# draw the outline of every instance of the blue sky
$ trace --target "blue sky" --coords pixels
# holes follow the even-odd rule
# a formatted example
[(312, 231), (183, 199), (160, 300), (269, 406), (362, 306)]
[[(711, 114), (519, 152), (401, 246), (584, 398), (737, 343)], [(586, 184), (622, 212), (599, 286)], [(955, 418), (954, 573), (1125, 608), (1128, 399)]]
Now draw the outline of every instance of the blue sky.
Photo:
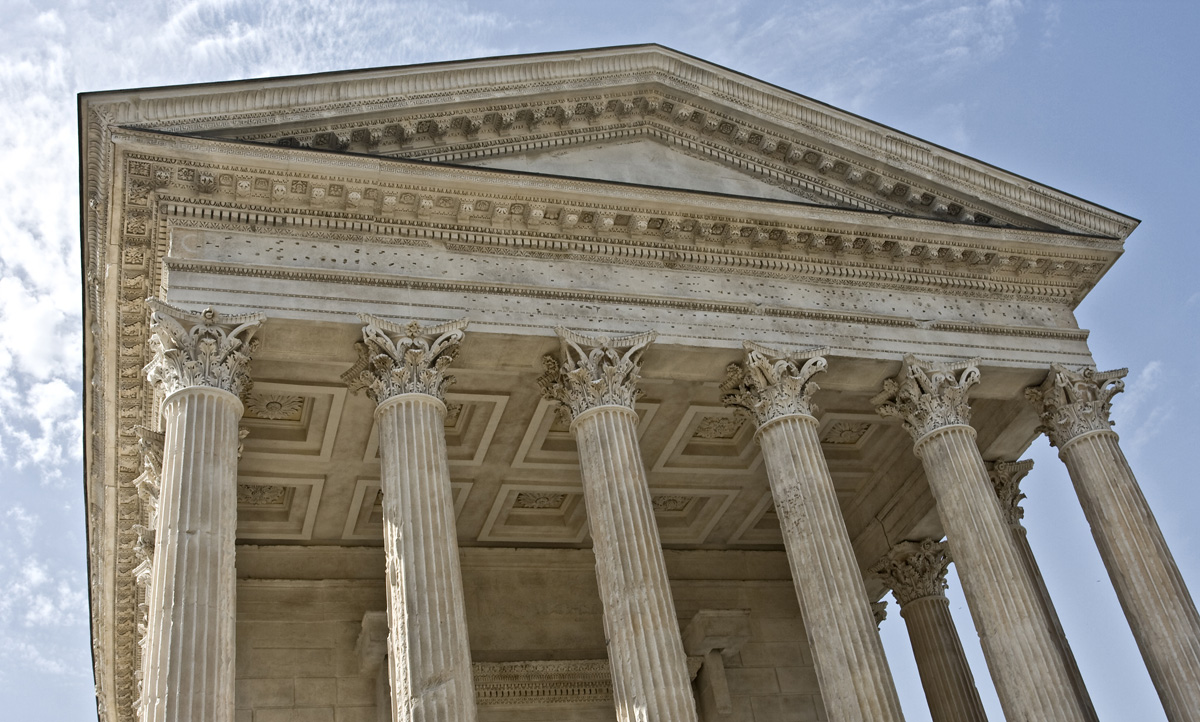
[[(1190, 586), (1200, 588), (1197, 513), (1200, 509), (1200, 480), (1193, 449), (1200, 430), (1195, 400), (1200, 392), (1200, 290), (1192, 174), (1200, 162), (1197, 128), (1200, 4), (1168, 0), (1065, 2), (937, 0), (777, 1), (579, 3), (544, 0), (520, 2), (251, 2), (244, 0), (67, 2), (6, 0), (0, 36), (0, 513), (0, 698), (13, 718), (80, 720), (94, 717), (88, 634), (80, 448), (81, 342), (75, 97), (77, 91), (207, 81), (655, 41), (835, 105), (1144, 220), (1117, 265), (1077, 310), (1100, 368), (1130, 367), (1126, 393), (1118, 397), (1114, 414), (1124, 447)], [(1102, 720), (1152, 722), (1164, 719), (1063, 467), (1042, 439), (1029, 452), (1037, 465), (1025, 482), (1028, 534)], [(894, 607), (882, 630), (908, 721), (929, 720), (901, 620)], [(952, 607), (992, 719), (1002, 719), (964, 604), (952, 578)]]

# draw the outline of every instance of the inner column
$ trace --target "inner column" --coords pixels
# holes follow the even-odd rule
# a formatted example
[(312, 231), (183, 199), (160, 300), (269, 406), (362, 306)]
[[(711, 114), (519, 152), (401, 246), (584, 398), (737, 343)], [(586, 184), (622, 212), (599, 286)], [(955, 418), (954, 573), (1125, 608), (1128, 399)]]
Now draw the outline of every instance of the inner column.
[(900, 721), (903, 717), (865, 587), (817, 435), (816, 406), (810, 400), (817, 387), (811, 376), (825, 370), (826, 360), (814, 352), (795, 356), (747, 342), (745, 364), (731, 364), (723, 390), (727, 392), (725, 403), (748, 412), (757, 423), (769, 480), (826, 710), (832, 722), (875, 722)]
[(623, 722), (695, 722), (697, 717), (690, 679), (637, 436), (638, 417), (634, 409), (642, 354), (656, 335), (648, 333), (618, 338), (590, 337), (558, 327), (563, 357), (546, 356), (546, 373), (539, 379), (545, 397), (558, 402), (571, 419), (571, 428), (577, 441), (586, 508), (593, 541), (618, 721)]
[(391, 691), (392, 719), (398, 722), (471, 722), (477, 717), (444, 429), (444, 388), (454, 380), (444, 372), (457, 354), (466, 320), (423, 328), (414, 322), (404, 326), (361, 313), (364, 326), (360, 362), (343, 376), (353, 390), (364, 389), (377, 404), (376, 421), (379, 427), (389, 629), (387, 663)]

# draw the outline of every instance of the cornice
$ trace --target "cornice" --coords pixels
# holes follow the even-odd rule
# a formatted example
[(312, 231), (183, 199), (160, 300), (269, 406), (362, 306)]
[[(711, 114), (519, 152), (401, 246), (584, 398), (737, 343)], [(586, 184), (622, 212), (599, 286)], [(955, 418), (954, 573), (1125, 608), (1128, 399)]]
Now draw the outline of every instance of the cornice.
[(420, 111), (436, 107), (560, 93), (607, 92), (650, 85), (717, 101), (736, 114), (767, 122), (893, 167), (906, 174), (946, 185), (1001, 208), (1019, 208), (1031, 217), (1058, 227), (1123, 238), (1138, 224), (1133, 219), (799, 95), (656, 45), (519, 57), (486, 59), (459, 63), (370, 70), (341, 74), (92, 94), (83, 97), (85, 106), (106, 106), (114, 123), (195, 133), (221, 128), (298, 124), (320, 118)]

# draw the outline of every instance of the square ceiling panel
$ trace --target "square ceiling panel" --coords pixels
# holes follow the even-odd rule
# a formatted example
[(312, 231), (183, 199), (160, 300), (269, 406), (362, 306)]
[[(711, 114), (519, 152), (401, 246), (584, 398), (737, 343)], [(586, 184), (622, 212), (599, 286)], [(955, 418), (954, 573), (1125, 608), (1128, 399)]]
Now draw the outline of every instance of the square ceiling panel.
[[(478, 466), (482, 465), (509, 398), (505, 395), (496, 395), (447, 393), (445, 401), (447, 409), (445, 421), (445, 436), (449, 466)], [(373, 423), (363, 461), (379, 463), (378, 425)]]
[(237, 538), (243, 539), (308, 540), (312, 538), (312, 532), (325, 481), (324, 477), (239, 476), (237, 488)]
[[(360, 540), (383, 541), (383, 515), (382, 496), (379, 478), (360, 478), (356, 482), (350, 508), (343, 530), (342, 540)], [(452, 502), (456, 520), (465, 505), (473, 483), (468, 481), (451, 481)]]
[(245, 410), (240, 426), (249, 432), (244, 441), (243, 459), (278, 458), (282, 456), (299, 456), (321, 461), (330, 460), (347, 392), (344, 386), (306, 385), (261, 381), (255, 383), (245, 401)]
[(684, 414), (652, 470), (656, 472), (711, 473), (716, 471), (752, 473), (761, 462), (760, 450), (754, 439), (755, 428), (751, 420), (729, 408), (708, 406), (690, 406)]
[[(575, 439), (566, 420), (556, 411), (557, 403), (542, 399), (535, 411), (529, 426), (521, 442), (512, 464), (513, 468), (573, 469), (578, 467), (578, 454)], [(660, 404), (649, 402), (640, 402), (634, 405), (639, 418), (637, 433), (640, 438), (656, 414)]]

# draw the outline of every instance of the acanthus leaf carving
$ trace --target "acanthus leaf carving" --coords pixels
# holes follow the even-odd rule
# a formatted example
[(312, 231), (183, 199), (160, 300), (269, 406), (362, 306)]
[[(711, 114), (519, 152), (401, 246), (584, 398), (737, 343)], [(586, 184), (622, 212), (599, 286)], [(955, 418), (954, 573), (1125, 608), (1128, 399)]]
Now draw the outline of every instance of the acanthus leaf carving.
[(538, 381), (544, 396), (568, 410), (572, 421), (588, 409), (603, 406), (623, 406), (632, 410), (641, 393), (637, 386), (643, 352), (656, 337), (655, 332), (650, 332), (614, 338), (603, 336), (592, 337), (559, 327), (555, 329), (561, 340), (561, 360), (553, 355), (547, 355), (543, 360), (545, 371)]
[(363, 391), (377, 403), (402, 394), (416, 393), (429, 395), (444, 401), (445, 390), (455, 379), (445, 371), (457, 355), (468, 320), (462, 319), (424, 328), (414, 321), (404, 326), (362, 312), (359, 316), (363, 323), (363, 341), (356, 345), (360, 355), (355, 365), (341, 376), (353, 392)]
[(204, 386), (222, 389), (240, 397), (253, 385), (248, 372), (250, 357), (256, 347), (254, 335), (266, 316), (261, 313), (225, 315), (208, 308), (198, 313), (173, 307), (155, 298), (148, 298), (145, 303), (152, 309), (149, 342), (153, 357), (144, 369), (149, 381), (160, 386), (166, 394), (193, 386)]
[(881, 393), (875, 396), (871, 401), (880, 417), (900, 417), (906, 430), (917, 440), (937, 429), (955, 425), (970, 425), (969, 388), (979, 382), (978, 359), (946, 364), (934, 364), (922, 361), (910, 354), (906, 356), (900, 374), (894, 379), (885, 380)]
[(883, 557), (867, 570), (878, 576), (891, 590), (901, 608), (914, 600), (932, 597), (944, 598), (944, 593), (947, 588), (946, 575), (951, 560), (946, 542), (933, 539), (928, 539), (921, 541), (904, 541), (897, 544)]
[(1021, 522), (1025, 513), (1019, 503), (1027, 497), (1020, 490), (1020, 483), (1034, 466), (1033, 460), (1011, 461), (998, 461), (988, 464), (989, 477), (1006, 518), (1011, 527), (1020, 530), (1024, 529)]
[(725, 404), (747, 413), (761, 426), (775, 419), (790, 415), (816, 416), (818, 410), (811, 397), (820, 388), (811, 378), (827, 369), (827, 364), (824, 355), (829, 349), (817, 349), (797, 354), (791, 354), (747, 341), (743, 343), (746, 354), (744, 364), (731, 364), (727, 369), (727, 378), (721, 387)]
[(1113, 424), (1110, 418), (1112, 397), (1124, 390), (1123, 378), (1128, 374), (1128, 368), (1102, 372), (1087, 367), (1074, 371), (1059, 364), (1052, 364), (1046, 380), (1039, 386), (1026, 389), (1026, 396), (1036, 409), (1041, 421), (1039, 430), (1045, 433), (1052, 445), (1059, 448), (1078, 436), (1092, 431), (1109, 430)]

